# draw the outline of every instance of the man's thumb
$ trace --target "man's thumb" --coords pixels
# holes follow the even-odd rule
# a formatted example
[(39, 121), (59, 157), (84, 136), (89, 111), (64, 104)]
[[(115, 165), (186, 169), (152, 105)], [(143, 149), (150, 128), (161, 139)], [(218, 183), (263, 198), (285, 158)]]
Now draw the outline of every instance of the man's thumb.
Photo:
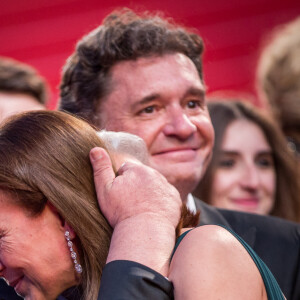
[(94, 179), (98, 200), (99, 201), (102, 197), (105, 190), (110, 187), (115, 177), (115, 175), (110, 158), (108, 154), (104, 149), (99, 147), (94, 147), (90, 152), (90, 160), (92, 164), (94, 175)]

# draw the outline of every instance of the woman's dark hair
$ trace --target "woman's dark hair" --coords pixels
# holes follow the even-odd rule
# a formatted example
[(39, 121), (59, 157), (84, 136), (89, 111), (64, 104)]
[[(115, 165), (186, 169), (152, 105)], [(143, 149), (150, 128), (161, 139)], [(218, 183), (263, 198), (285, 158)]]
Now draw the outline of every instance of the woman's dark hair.
[(211, 203), (212, 187), (215, 172), (217, 168), (219, 159), (221, 152), (221, 147), (226, 130), (231, 123), (236, 120), (247, 120), (257, 125), (263, 132), (266, 139), (272, 150), (276, 175), (276, 189), (274, 206), (271, 211), (270, 215), (281, 217), (293, 221), (300, 222), (300, 204), (299, 197), (300, 187), (298, 163), (293, 154), (287, 145), (287, 141), (275, 121), (248, 103), (236, 101), (217, 101), (208, 103), (208, 107), (215, 132), (215, 143), (214, 145), (212, 159), (204, 176), (194, 192), (195, 196), (208, 203)]

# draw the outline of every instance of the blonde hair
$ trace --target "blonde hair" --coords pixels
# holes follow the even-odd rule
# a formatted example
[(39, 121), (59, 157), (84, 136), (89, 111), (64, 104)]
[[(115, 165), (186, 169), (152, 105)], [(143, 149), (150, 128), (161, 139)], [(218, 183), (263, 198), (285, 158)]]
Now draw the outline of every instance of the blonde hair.
[(266, 97), (267, 102), (272, 110), (275, 116), (281, 125), (285, 135), (295, 140), (295, 142), (300, 143), (300, 67), (300, 16), (294, 20), (278, 27), (272, 32), (263, 49), (258, 63), (257, 72), (257, 85), (260, 90)]

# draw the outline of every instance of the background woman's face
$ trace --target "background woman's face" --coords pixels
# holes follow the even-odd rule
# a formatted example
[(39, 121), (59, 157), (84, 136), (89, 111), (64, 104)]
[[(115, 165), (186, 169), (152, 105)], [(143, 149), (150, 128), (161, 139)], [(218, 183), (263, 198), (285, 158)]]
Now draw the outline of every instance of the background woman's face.
[(276, 177), (272, 153), (272, 150), (259, 126), (250, 121), (244, 120), (236, 120), (227, 127), (221, 146), (221, 152), (213, 178), (211, 204), (218, 207), (235, 210), (251, 212), (265, 215), (269, 214), (274, 204), (276, 184)]
[(29, 216), (22, 208), (12, 203), (9, 195), (0, 191), (0, 276), (5, 278), (11, 286), (15, 288), (16, 292), (26, 299), (35, 300), (54, 299), (63, 291), (76, 283), (73, 263), (70, 256), (70, 252), (66, 243), (64, 235), (64, 228), (58, 215), (47, 205), (41, 215), (34, 217)]

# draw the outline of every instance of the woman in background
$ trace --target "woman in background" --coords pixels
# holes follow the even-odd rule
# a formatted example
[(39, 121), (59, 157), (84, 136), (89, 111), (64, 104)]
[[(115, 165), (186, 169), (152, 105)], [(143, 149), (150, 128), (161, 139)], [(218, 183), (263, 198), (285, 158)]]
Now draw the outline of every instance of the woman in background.
[(206, 173), (194, 193), (199, 198), (219, 208), (250, 212), (259, 214), (276, 216), (300, 223), (300, 192), (297, 162), (292, 154), (282, 133), (274, 122), (249, 103), (229, 101), (221, 101), (219, 102), (209, 102), (208, 107), (215, 132), (215, 142), (212, 159)]

